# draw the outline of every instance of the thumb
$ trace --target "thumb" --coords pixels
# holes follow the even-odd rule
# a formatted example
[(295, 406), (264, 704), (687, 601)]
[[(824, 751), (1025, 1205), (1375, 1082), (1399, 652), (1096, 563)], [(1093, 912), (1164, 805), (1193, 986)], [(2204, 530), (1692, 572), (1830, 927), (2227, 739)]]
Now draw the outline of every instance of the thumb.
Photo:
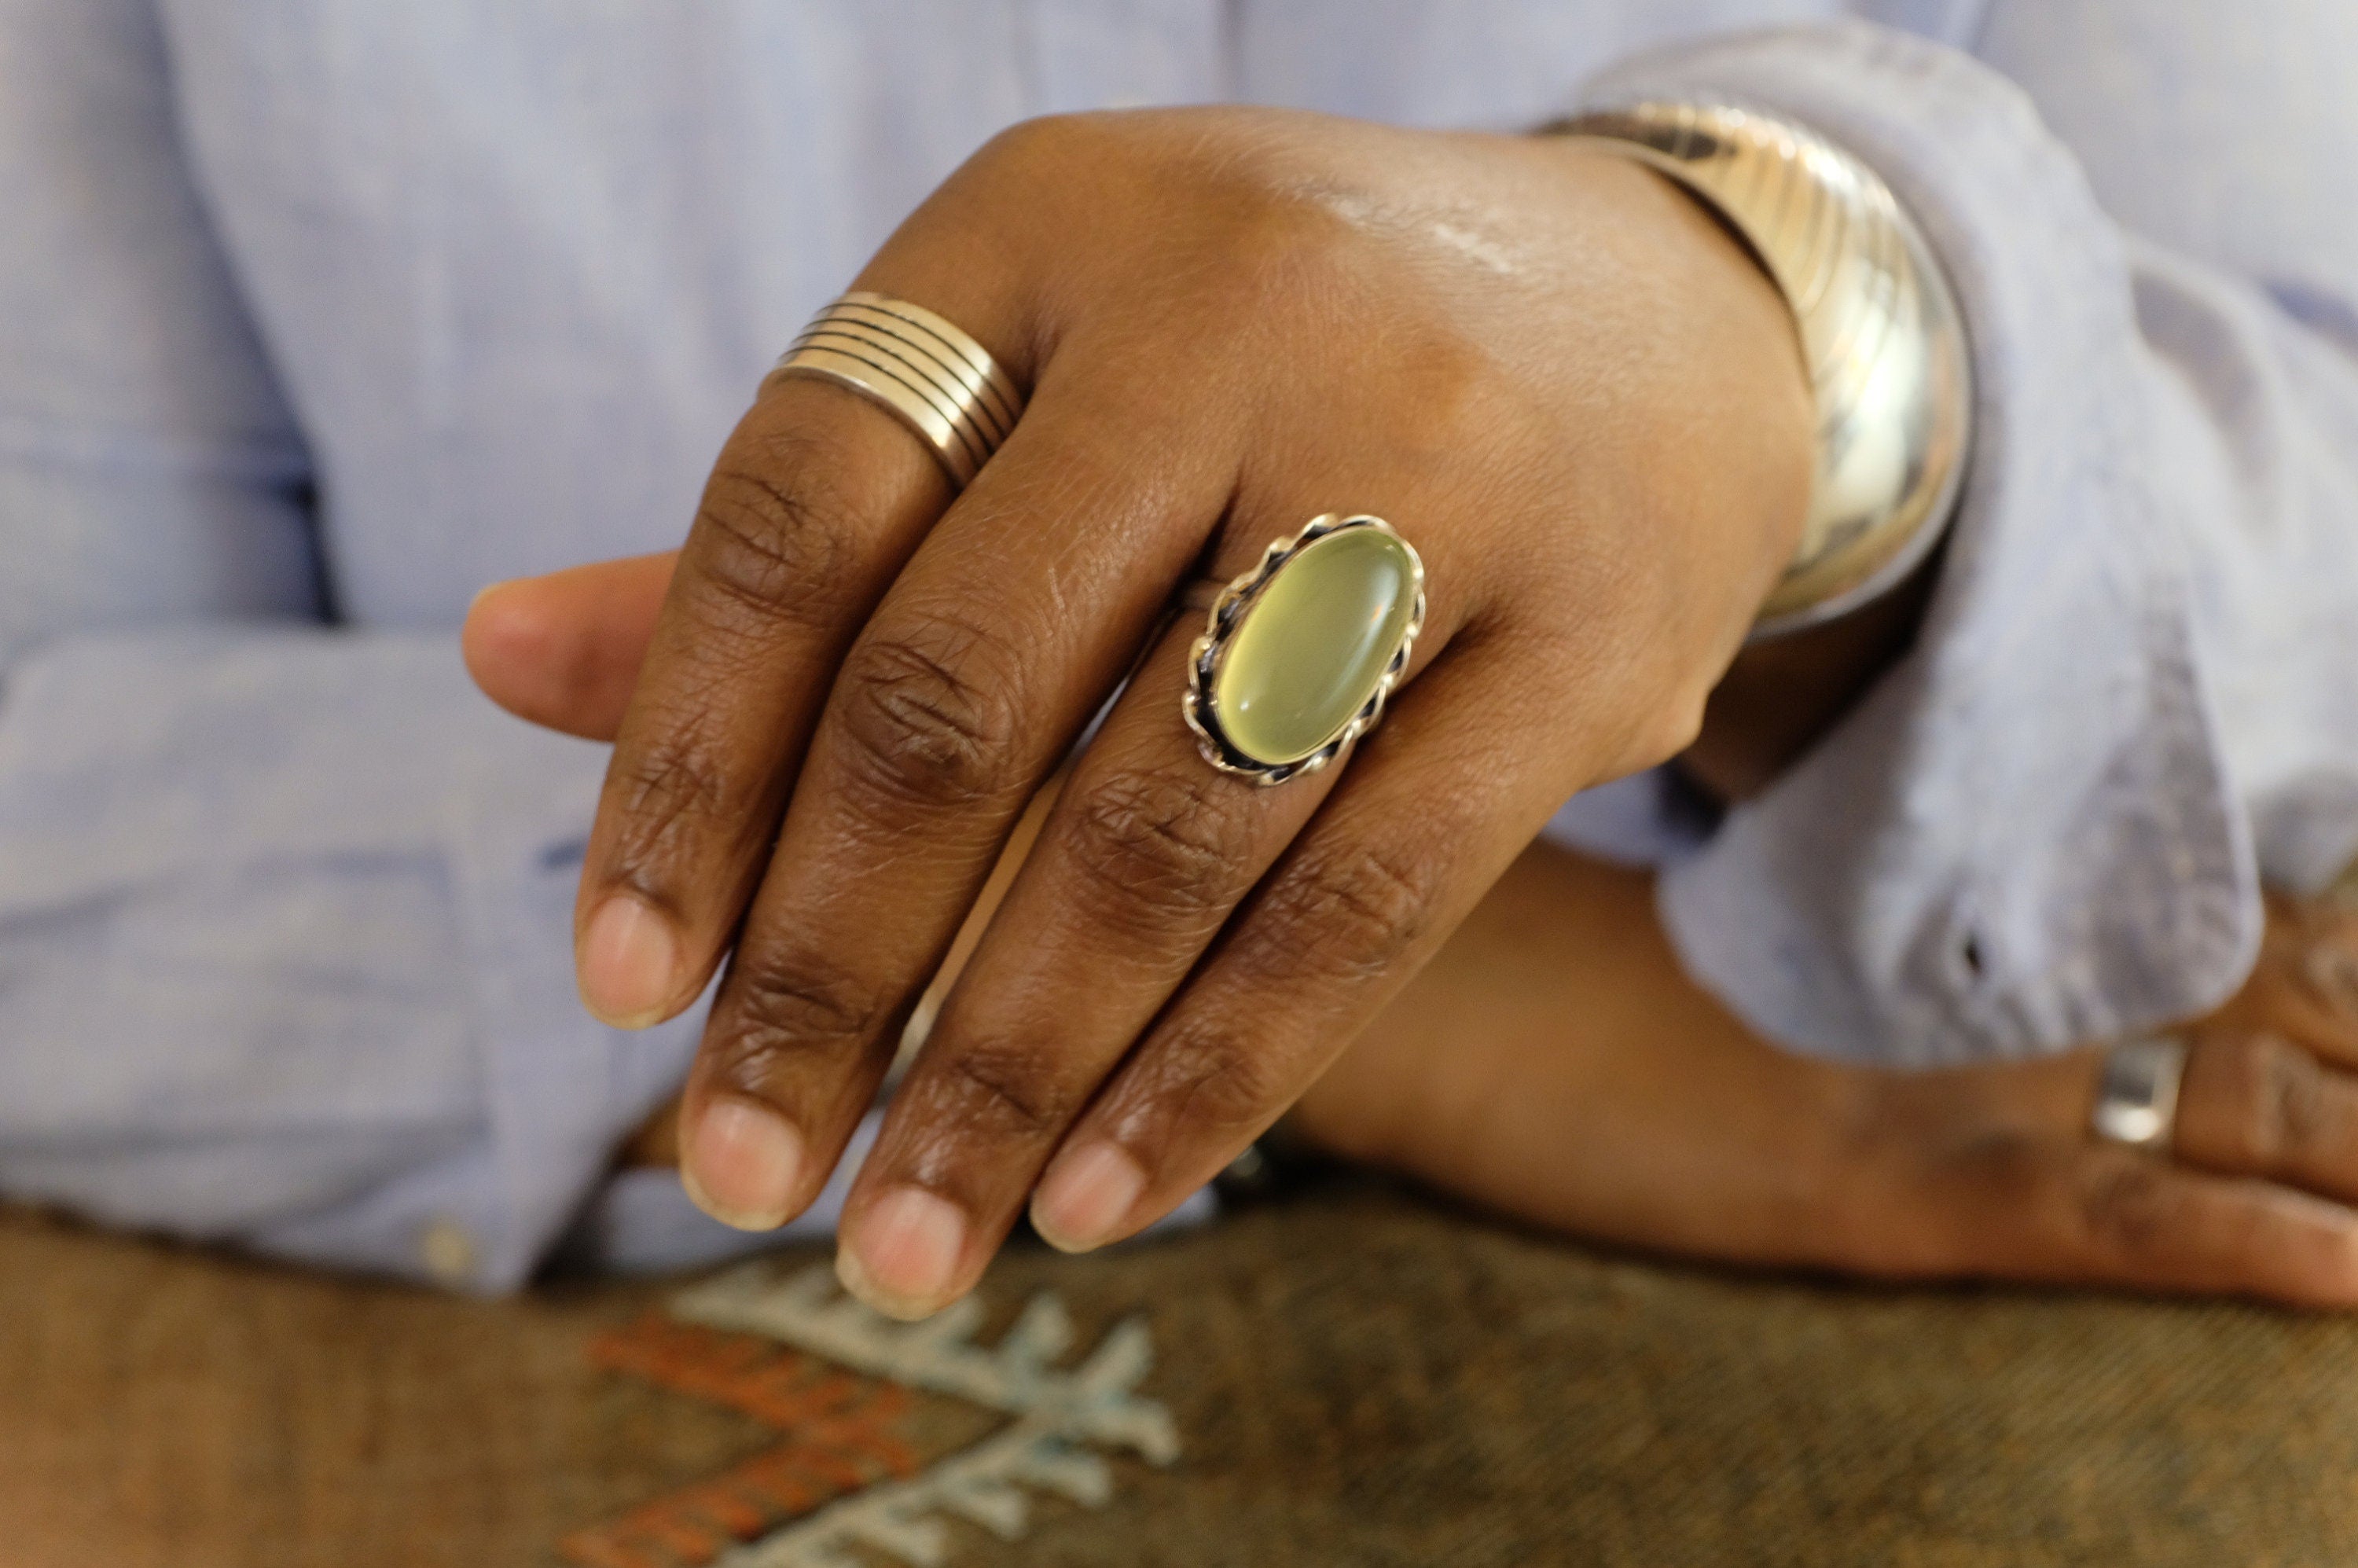
[(547, 574), (495, 583), (480, 592), (471, 606), (460, 635), (467, 669), (485, 694), (507, 710), (537, 724), (589, 739), (611, 741), (630, 700), (679, 553), (674, 550), (583, 565)]

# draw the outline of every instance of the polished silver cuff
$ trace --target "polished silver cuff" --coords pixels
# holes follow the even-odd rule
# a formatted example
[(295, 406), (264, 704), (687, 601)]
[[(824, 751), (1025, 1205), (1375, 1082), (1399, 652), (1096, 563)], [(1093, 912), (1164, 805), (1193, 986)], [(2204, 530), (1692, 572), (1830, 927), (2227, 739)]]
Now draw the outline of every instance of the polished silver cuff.
[(1770, 637), (1836, 618), (1898, 585), (1931, 551), (1953, 510), (1970, 438), (1973, 395), (1969, 347), (1951, 288), (1929, 246), (1879, 175), (1847, 152), (1792, 120), (1730, 105), (1646, 100), (1583, 114), (1546, 129), (1648, 164), (1695, 193), (1738, 233), (1778, 285), (1795, 318), (1817, 406), (1816, 460), (1811, 505), (1799, 550), (1759, 612), (1753, 636)]

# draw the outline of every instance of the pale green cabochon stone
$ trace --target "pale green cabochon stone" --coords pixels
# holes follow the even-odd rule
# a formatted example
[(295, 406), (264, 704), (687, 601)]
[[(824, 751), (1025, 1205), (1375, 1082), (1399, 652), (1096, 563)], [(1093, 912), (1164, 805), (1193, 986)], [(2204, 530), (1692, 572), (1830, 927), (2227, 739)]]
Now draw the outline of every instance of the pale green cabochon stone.
[(1336, 736), (1376, 691), (1415, 613), (1418, 569), (1414, 554), (1405, 543), (1383, 529), (1365, 526), (1341, 529), (1304, 546), (1272, 575), (1234, 629), (1211, 687), (1212, 706), (1221, 731), (1235, 749), (1265, 766), (1307, 759)]

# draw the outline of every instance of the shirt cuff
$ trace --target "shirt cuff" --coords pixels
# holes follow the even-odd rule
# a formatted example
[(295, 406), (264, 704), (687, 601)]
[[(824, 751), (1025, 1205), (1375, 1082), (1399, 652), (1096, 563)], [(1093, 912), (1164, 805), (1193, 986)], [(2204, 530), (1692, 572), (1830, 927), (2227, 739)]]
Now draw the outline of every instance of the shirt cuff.
[(607, 751), (534, 729), (482, 705), (469, 740), (453, 747), (447, 845), (465, 969), (451, 980), (466, 987), (481, 1053), (480, 1137), (350, 1203), (256, 1238), (259, 1244), (316, 1261), (420, 1275), (449, 1288), (486, 1294), (511, 1291), (527, 1281), (605, 1187), (619, 1143), (681, 1086), (703, 1028), (706, 1001), (660, 1026), (633, 1033), (593, 1020), (578, 1000), (571, 942), (573, 905)]
[(637, 1035), (605, 1028), (582, 1011), (571, 978), (571, 904), (606, 751), (531, 727), (495, 709), (471, 687), (450, 635), (222, 628), (68, 638), (10, 667), (0, 740), (0, 1188), (109, 1221), (240, 1243), (276, 1255), (496, 1292), (522, 1283), (604, 1178), (617, 1142), (682, 1081), (702, 1011)]
[(2249, 968), (2262, 921), (2249, 828), (2236, 806), (2198, 660), (2183, 554), (2162, 495), (2122, 241), (2072, 159), (2011, 83), (1963, 53), (1862, 23), (1746, 35), (1650, 55), (1620, 65), (1591, 86), (1598, 103), (1644, 95), (1702, 97), (1783, 114), (1821, 130), (1878, 169), (1915, 215), (1956, 286), (1975, 356), (1977, 430), (1960, 508), (1918, 643), (1830, 735), (1660, 883), (1664, 920), (1691, 971), (1753, 1026), (1791, 1047), (1840, 1057), (1917, 1065), (2021, 1056), (2195, 1015), (2222, 1000)]

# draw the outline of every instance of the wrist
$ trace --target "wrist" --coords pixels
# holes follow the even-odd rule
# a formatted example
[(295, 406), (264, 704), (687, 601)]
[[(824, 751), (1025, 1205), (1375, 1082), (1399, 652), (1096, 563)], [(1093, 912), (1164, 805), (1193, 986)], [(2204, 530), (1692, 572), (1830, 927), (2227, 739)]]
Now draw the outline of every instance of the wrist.
[(1696, 740), (1677, 760), (1682, 772), (1722, 805), (1737, 803), (1759, 793), (1846, 713), (1869, 685), (1911, 645), (1936, 573), (1937, 556), (1922, 563), (1900, 587), (1843, 616), (1783, 636), (1751, 642), (1736, 658), (1707, 698)]
[(1626, 198), (1616, 216), (1628, 219), (1643, 207), (1656, 259), (1666, 276), (1677, 279), (1667, 306), (1699, 318), (1698, 353), (1660, 394), (1681, 403), (1708, 401), (1714, 435), (1707, 440), (1686, 439), (1678, 455), (1682, 465), (1703, 468), (1742, 466), (1758, 473), (1762, 465), (1738, 465), (1738, 452), (1774, 452), (1773, 469), (1793, 476), (1790, 484), (1758, 487), (1723, 519), (1727, 541), (1747, 561), (1756, 550), (1766, 561), (1758, 597), (1764, 600), (1805, 546), (1817, 446), (1816, 406), (1804, 349), (1791, 308), (1773, 276), (1745, 239), (1706, 199), (1657, 168), (1566, 139), (1562, 150), (1600, 166), (1592, 178), (1626, 181), (1643, 191)]
[(1801, 546), (1811, 496), (1815, 444), (1815, 404), (1792, 313), (1777, 284), (1746, 243), (1705, 201), (1659, 171), (1572, 138), (1537, 139), (1568, 189), (1581, 225), (1596, 235), (1592, 248), (1613, 253), (1611, 264), (1599, 269), (1591, 256), (1575, 284), (1589, 319), (1625, 318), (1600, 346), (1614, 358), (1612, 395), (1584, 416), (1606, 421), (1591, 462), (1617, 476), (1611, 504), (1649, 515), (1646, 534), (1658, 545), (1685, 535), (1671, 552), (1691, 606), (1724, 598), (1731, 620), (1710, 669), (1714, 677), (1735, 654), (1753, 618)]

